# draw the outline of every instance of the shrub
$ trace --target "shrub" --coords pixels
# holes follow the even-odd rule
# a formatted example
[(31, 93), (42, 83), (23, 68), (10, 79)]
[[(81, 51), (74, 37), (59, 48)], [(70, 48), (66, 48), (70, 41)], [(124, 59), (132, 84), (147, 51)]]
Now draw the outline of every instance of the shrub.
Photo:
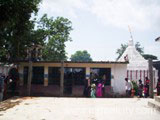
[(138, 95), (138, 86), (137, 82), (133, 81), (132, 82), (133, 88), (135, 91), (135, 95)]

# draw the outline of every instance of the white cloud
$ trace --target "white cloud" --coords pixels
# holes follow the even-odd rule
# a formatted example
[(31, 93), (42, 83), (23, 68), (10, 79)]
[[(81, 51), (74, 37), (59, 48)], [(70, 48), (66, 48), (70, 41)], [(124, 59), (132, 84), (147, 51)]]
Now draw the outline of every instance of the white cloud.
[(76, 9), (83, 9), (87, 8), (85, 3), (84, 0), (43, 0), (41, 6), (40, 4), (40, 8), (41, 12), (46, 13), (52, 13), (54, 17), (54, 15), (55, 13), (61, 15), (65, 15), (65, 16), (67, 15), (71, 17), (75, 17), (73, 18), (77, 17), (75, 10)]
[(53, 16), (56, 14), (60, 16), (65, 16), (72, 18), (77, 18), (78, 16), (78, 12), (81, 10), (88, 12), (88, 11), (93, 14), (100, 19), (100, 21), (104, 24), (126, 29), (129, 24), (131, 26), (138, 30), (146, 30), (160, 27), (160, 22), (159, 24), (160, 18), (160, 0), (43, 0), (42, 4), (40, 5), (40, 9), (41, 13), (47, 13), (52, 15)]
[(100, 18), (100, 19), (104, 24), (109, 25), (115, 26), (121, 28), (127, 28), (128, 25), (130, 25), (139, 30), (146, 30), (158, 27), (157, 25), (160, 19), (160, 4), (159, 0), (93, 0), (93, 4), (91, 8), (91, 12)]

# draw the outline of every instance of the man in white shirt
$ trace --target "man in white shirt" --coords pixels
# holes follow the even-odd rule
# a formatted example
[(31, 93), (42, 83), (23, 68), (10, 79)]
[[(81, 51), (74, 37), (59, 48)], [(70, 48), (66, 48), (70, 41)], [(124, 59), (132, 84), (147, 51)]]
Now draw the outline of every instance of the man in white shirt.
[(126, 96), (129, 97), (131, 96), (132, 85), (130, 80), (127, 79), (129, 78), (125, 78), (126, 84)]

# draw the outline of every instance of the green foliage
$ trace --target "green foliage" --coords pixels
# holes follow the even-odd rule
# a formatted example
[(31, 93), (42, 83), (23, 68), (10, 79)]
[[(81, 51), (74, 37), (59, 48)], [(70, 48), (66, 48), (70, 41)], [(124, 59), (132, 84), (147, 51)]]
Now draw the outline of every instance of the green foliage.
[(1, 14), (0, 21), (0, 60), (6, 60), (9, 58), (6, 57), (10, 56), (9, 59), (11, 60), (16, 60), (20, 58), (24, 58), (25, 56), (25, 48), (31, 44), (33, 40), (32, 37), (32, 30), (34, 27), (34, 21), (32, 21), (30, 20), (32, 12), (36, 14), (38, 10), (38, 4), (39, 4), (41, 0), (1, 0), (0, 3), (0, 16)]
[(85, 62), (92, 61), (92, 59), (89, 53), (85, 50), (83, 51), (76, 51), (76, 53), (70, 56), (72, 57), (71, 58), (70, 57), (71, 61), (76, 61)]
[(145, 53), (144, 52), (144, 48), (142, 47), (141, 46), (139, 42), (136, 42), (135, 47), (137, 51), (141, 54)]
[(47, 18), (47, 17), (46, 13), (38, 22), (36, 19), (31, 20), (31, 15), (35, 15), (38, 11), (38, 6), (41, 1), (42, 0), (1, 0), (0, 3), (0, 16), (1, 14), (0, 21), (0, 60), (2, 61), (11, 60), (9, 61), (19, 60), (23, 60), (26, 58), (27, 54), (27, 48), (31, 47), (33, 45), (39, 45), (43, 46), (43, 59), (46, 60), (64, 60), (68, 57), (66, 57), (65, 46), (65, 42), (69, 41), (72, 39), (68, 36), (70, 35), (70, 31), (72, 30), (71, 23), (68, 19), (62, 17), (58, 17), (54, 20), (53, 18)]
[[(121, 44), (121, 47), (117, 49), (116, 54), (118, 54), (117, 60), (120, 58), (128, 46), (127, 44)], [(141, 46), (139, 42), (136, 42), (135, 47), (137, 51), (141, 54), (145, 53), (144, 52), (144, 48), (142, 47)]]
[(127, 44), (121, 44), (121, 47), (117, 49), (116, 54), (118, 54), (117, 60), (120, 58), (128, 46)]
[(148, 54), (143, 54), (142, 56), (147, 60), (152, 59), (153, 60), (157, 60), (157, 56), (152, 55)]
[(65, 42), (70, 41), (71, 41), (71, 38), (69, 37), (70, 33), (71, 29), (72, 31), (71, 21), (70, 21), (66, 18), (61, 17), (57, 17), (55, 20), (52, 18), (47, 18), (47, 17), (46, 13), (40, 20), (38, 23), (38, 30), (36, 31), (40, 31), (44, 34), (43, 36), (45, 41), (46, 41), (44, 46), (43, 53), (43, 59), (46, 60), (66, 60), (67, 58), (65, 50)]
[(135, 81), (131, 81), (133, 86), (133, 88), (135, 91), (135, 95), (138, 95), (138, 85)]

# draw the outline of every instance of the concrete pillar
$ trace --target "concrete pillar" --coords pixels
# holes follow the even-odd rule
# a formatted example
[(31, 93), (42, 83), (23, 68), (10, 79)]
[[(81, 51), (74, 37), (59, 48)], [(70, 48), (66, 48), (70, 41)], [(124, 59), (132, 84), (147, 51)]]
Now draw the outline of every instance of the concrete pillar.
[(19, 71), (18, 69), (19, 73), (19, 79), (20, 77), (19, 85), (22, 86), (23, 86), (24, 82), (23, 75), (24, 75), (23, 70), (24, 72), (24, 66), (19, 66)]
[(64, 84), (64, 61), (61, 61), (61, 71), (60, 84), (60, 96), (63, 96)]
[(48, 66), (45, 66), (44, 69), (44, 86), (48, 86)]
[(31, 88), (32, 76), (32, 62), (33, 61), (29, 60), (29, 64), (28, 77), (27, 90), (27, 94), (29, 97), (31, 92)]
[[(88, 85), (89, 87), (91, 82), (90, 77), (90, 67), (86, 67), (86, 78), (88, 81)], [(89, 78), (89, 79), (88, 80), (88, 78)]]
[(150, 81), (149, 86), (149, 94), (152, 99), (154, 95), (153, 90), (153, 63), (151, 59), (149, 59), (148, 63), (149, 61), (149, 77)]
[(86, 78), (89, 77), (90, 77), (90, 67), (86, 67)]

